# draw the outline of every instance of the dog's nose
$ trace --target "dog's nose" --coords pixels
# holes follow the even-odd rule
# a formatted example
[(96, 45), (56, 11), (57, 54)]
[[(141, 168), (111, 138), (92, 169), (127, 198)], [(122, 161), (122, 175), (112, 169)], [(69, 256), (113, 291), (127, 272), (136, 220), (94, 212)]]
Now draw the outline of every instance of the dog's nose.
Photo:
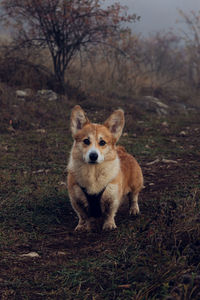
[(89, 156), (91, 162), (96, 162), (97, 158), (98, 158), (98, 154), (95, 152), (91, 152)]

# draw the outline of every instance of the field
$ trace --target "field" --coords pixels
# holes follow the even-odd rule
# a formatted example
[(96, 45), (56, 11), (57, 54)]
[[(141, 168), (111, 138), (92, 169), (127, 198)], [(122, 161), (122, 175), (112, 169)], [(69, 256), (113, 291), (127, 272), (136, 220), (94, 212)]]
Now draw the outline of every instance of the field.
[[(82, 99), (79, 103), (75, 100), (68, 101), (66, 97), (61, 97), (56, 101), (48, 102), (31, 96), (26, 102), (16, 98), (13, 92), (5, 89), (1, 95), (0, 146), (0, 295), (2, 300), (43, 299), (89, 299), (94, 300), (109, 299), (133, 299), (137, 300), (164, 299), (200, 299), (200, 154), (200, 122), (199, 113), (191, 112), (186, 115), (173, 115), (159, 117), (136, 110), (133, 103), (118, 99), (102, 100)], [(121, 208), (116, 219), (118, 229), (110, 232), (75, 233), (74, 228), (77, 222), (77, 218), (70, 205), (66, 186), (66, 167), (72, 142), (69, 126), (70, 110), (75, 104), (80, 104), (87, 112), (92, 121), (103, 121), (116, 108), (120, 107), (125, 110), (126, 124), (120, 143), (137, 158), (142, 167), (145, 181), (145, 188), (142, 192), (139, 201), (141, 213), (138, 217), (129, 216), (127, 204)]]

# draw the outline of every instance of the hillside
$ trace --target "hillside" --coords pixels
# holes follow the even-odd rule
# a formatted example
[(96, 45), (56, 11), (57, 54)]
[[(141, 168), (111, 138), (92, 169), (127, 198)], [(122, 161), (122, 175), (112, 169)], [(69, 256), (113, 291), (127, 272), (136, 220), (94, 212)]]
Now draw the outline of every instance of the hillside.
[[(32, 92), (26, 98), (17, 96), (15, 90), (4, 85), (1, 90), (0, 151), (0, 282), (0, 295), (2, 300), (15, 299), (82, 299), (138, 299), (200, 299), (200, 182), (200, 122), (198, 110), (190, 108), (181, 113), (173, 107), (173, 103), (165, 101), (165, 105), (169, 105), (169, 112), (165, 113), (150, 109), (144, 109), (144, 105), (138, 103), (138, 99), (126, 99), (114, 98), (109, 100), (98, 98), (69, 99), (59, 95), (50, 102), (40, 93)], [(70, 109), (76, 104), (80, 104), (87, 112), (90, 119), (96, 122), (103, 122), (113, 109), (120, 107), (125, 110), (126, 126), (120, 142), (141, 164), (145, 181), (145, 187), (140, 196), (141, 215), (137, 217), (129, 216), (126, 204), (121, 208), (116, 218), (117, 230), (109, 232), (96, 232), (80, 234), (75, 233), (74, 229), (77, 219), (69, 203), (66, 185), (66, 167), (72, 142), (69, 126)]]

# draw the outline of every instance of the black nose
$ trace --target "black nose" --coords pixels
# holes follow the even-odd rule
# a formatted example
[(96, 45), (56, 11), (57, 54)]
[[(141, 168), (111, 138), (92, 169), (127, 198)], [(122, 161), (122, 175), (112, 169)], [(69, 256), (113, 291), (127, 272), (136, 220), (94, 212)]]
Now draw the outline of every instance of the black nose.
[(98, 156), (99, 155), (95, 152), (91, 152), (89, 156), (91, 162), (95, 162), (97, 160)]

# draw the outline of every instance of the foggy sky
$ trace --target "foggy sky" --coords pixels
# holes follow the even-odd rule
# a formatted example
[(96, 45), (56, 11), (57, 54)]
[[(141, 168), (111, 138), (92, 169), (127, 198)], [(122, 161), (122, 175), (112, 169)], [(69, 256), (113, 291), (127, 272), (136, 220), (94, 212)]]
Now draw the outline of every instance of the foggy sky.
[[(146, 37), (150, 32), (163, 31), (163, 30), (168, 31), (172, 28), (177, 34), (180, 29), (184, 29), (184, 25), (180, 23), (176, 23), (177, 20), (181, 21), (181, 18), (178, 11), (181, 9), (186, 13), (190, 13), (192, 10), (197, 12), (200, 11), (200, 0), (120, 0), (120, 5), (127, 5), (129, 9), (129, 13), (135, 13), (140, 16), (141, 16), (141, 20), (135, 24), (131, 26), (133, 28), (133, 32), (140, 33)], [(107, 2), (117, 2), (111, 0)]]

